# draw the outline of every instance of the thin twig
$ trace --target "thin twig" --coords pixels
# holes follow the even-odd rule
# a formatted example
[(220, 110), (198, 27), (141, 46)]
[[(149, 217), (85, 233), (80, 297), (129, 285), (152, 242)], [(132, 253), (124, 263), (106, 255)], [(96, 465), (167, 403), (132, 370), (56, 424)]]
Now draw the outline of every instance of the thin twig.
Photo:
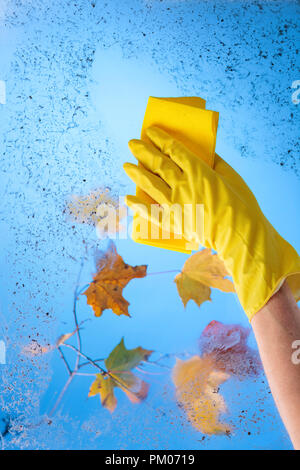
[[(107, 375), (108, 373), (94, 361), (89, 357), (86, 355), (81, 351), (80, 351), (75, 347), (69, 344), (63, 343), (65, 344), (61, 345), (69, 348), (73, 350), (80, 356), (86, 359), (90, 364), (95, 366), (97, 369), (101, 371), (102, 375)], [(75, 370), (74, 372), (76, 372)]]
[(59, 405), (63, 397), (71, 383), (74, 377), (74, 374), (70, 375), (61, 392), (53, 407), (49, 413), (48, 417), (52, 417)]
[[(78, 369), (80, 369), (85, 366), (90, 365), (90, 361), (86, 361), (88, 362), (84, 362), (79, 365)], [(100, 362), (104, 362), (105, 359), (103, 358), (99, 359), (96, 359), (92, 361), (95, 363)]]
[(74, 377), (78, 371), (80, 360), (81, 351), (82, 345), (80, 331), (77, 314), (77, 308), (78, 292), (80, 280), (84, 264), (85, 256), (82, 256), (81, 263), (77, 278), (76, 284), (74, 292), (73, 305), (73, 314), (76, 330), (75, 328), (77, 338), (78, 348), (76, 358), (75, 366), (73, 372), (71, 369), (60, 347), (58, 349), (65, 364), (69, 374), (68, 380), (67, 381), (61, 392), (49, 414), (50, 418), (54, 414), (60, 403), (63, 397), (71, 383)]
[(69, 375), (72, 375), (72, 372), (67, 360), (62, 350), (61, 351), (61, 347), (58, 347), (58, 350), (63, 361), (67, 369)]
[(77, 293), (77, 297), (83, 293), (88, 288), (90, 284), (87, 284), (81, 288)]
[[(82, 348), (81, 333), (80, 335), (77, 313), (77, 309), (78, 293), (80, 282), (80, 280), (84, 264), (85, 259), (86, 259), (84, 255), (81, 260), (81, 263), (77, 278), (74, 294), (73, 309), (73, 315), (75, 324), (77, 331), (76, 331), (78, 347), (78, 351), (81, 352)], [(80, 361), (80, 356), (78, 352), (77, 354), (76, 361), (74, 369), (75, 372), (76, 370), (77, 372)]]
[(164, 274), (175, 273), (180, 273), (181, 271), (177, 269), (175, 270), (171, 270), (158, 272), (148, 273), (147, 272), (147, 276), (154, 275)]
[(97, 374), (87, 373), (83, 373), (77, 372), (73, 375), (80, 376), (90, 376), (95, 377), (96, 375)]
[[(74, 295), (73, 312), (74, 320), (76, 327), (76, 333), (78, 346), (78, 350), (81, 351), (82, 344), (81, 340), (81, 336), (80, 334), (78, 321), (77, 314), (77, 299), (78, 299), (77, 295), (77, 291), (75, 291)], [(75, 365), (74, 370), (77, 370), (79, 365), (80, 358), (79, 354), (77, 354), (76, 361)]]

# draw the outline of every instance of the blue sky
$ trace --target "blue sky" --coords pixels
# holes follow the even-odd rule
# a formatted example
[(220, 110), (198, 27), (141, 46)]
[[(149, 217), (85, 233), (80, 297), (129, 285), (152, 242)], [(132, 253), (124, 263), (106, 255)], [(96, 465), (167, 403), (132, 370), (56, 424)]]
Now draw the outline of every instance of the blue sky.
[[(72, 304), (75, 285), (86, 244), (102, 246), (93, 228), (70, 224), (64, 214), (65, 202), (71, 194), (86, 194), (93, 189), (108, 185), (114, 194), (133, 193), (134, 187), (123, 172), (122, 163), (133, 160), (126, 141), (139, 135), (148, 96), (201, 96), (207, 100), (207, 107), (220, 112), (216, 151), (243, 176), (257, 197), (264, 212), (280, 233), (299, 250), (299, 106), (292, 102), (292, 83), (299, 78), (296, 49), (297, 37), (296, 20), (300, 7), (293, 1), (256, 2), (252, 1), (125, 1), (107, 0), (105, 4), (84, 0), (51, 2), (2, 0), (0, 10), (0, 79), (6, 84), (6, 104), (0, 104), (1, 195), (0, 224), (1, 232), (0, 257), (1, 264), (0, 337), (6, 339), (7, 365), (0, 365), (2, 415), (11, 419), (12, 431), (1, 444), (9, 448), (65, 448), (234, 449), (245, 448), (290, 449), (290, 443), (271, 398), (263, 376), (256, 381), (231, 379), (221, 387), (228, 406), (227, 416), (234, 428), (233, 436), (203, 436), (190, 425), (176, 403), (169, 369), (153, 368), (145, 378), (151, 385), (148, 399), (140, 405), (131, 405), (123, 393), (118, 393), (118, 408), (112, 416), (102, 407), (98, 398), (87, 398), (91, 377), (78, 377), (68, 390), (51, 424), (40, 423), (42, 416), (49, 411), (68, 377), (57, 352), (31, 359), (22, 355), (22, 348), (34, 338), (42, 344), (53, 343), (59, 335), (72, 329)], [(118, 317), (108, 310), (100, 319), (95, 319), (83, 296), (79, 302), (80, 319), (91, 319), (84, 326), (83, 337), (86, 353), (105, 358), (123, 336), (128, 349), (139, 346), (155, 350), (157, 354), (173, 354), (167, 365), (172, 366), (176, 355), (197, 353), (197, 341), (204, 327), (212, 320), (247, 325), (247, 320), (234, 295), (213, 291), (212, 300), (199, 308), (191, 301), (184, 310), (171, 273), (134, 280), (123, 290), (133, 318)], [(129, 264), (148, 264), (149, 273), (180, 269), (188, 256), (136, 244), (129, 239), (117, 241), (118, 251)], [(80, 285), (90, 282), (95, 268), (91, 249), (85, 262)], [(238, 418), (244, 409), (247, 418)]]

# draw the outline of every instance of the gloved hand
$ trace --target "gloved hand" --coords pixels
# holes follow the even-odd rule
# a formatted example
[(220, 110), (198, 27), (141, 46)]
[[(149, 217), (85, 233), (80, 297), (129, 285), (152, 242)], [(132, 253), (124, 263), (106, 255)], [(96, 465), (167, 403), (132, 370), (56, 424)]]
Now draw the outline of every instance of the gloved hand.
[[(206, 109), (206, 101), (199, 97), (191, 97), (159, 98), (150, 96), (147, 105), (143, 121), (140, 139), (146, 142), (151, 142), (147, 136), (146, 131), (150, 126), (156, 126), (163, 129), (167, 132), (174, 138), (179, 140), (190, 150), (212, 167), (214, 163), (216, 139), (219, 114), (220, 113)], [(172, 225), (169, 231), (165, 229), (167, 224), (161, 224), (159, 230), (154, 224), (150, 224), (149, 218), (143, 218), (139, 210), (135, 210), (132, 226), (132, 238), (136, 242), (171, 250), (188, 253), (199, 250), (199, 243), (192, 243), (184, 238), (175, 234)], [(153, 204), (154, 201), (140, 188), (136, 186), (136, 196), (142, 201), (147, 204)], [(164, 231), (160, 228), (164, 226)]]
[[(263, 214), (254, 196), (242, 178), (220, 157), (216, 154), (214, 170), (198, 157), (164, 131), (156, 127), (149, 127), (146, 132), (152, 143), (147, 143), (140, 140), (131, 140), (128, 146), (141, 165), (137, 166), (129, 163), (124, 163), (124, 169), (129, 177), (156, 202), (164, 207), (168, 207), (174, 204), (192, 204), (193, 209), (198, 204), (204, 204), (204, 229), (199, 231), (195, 220), (183, 225), (183, 235), (187, 240), (200, 242), (205, 247), (214, 249), (223, 261), (234, 282), (236, 291), (242, 306), (250, 321), (257, 311), (261, 309), (286, 279), (296, 299), (300, 300), (300, 259), (294, 248), (279, 235)], [(126, 203), (134, 210), (135, 204), (144, 204), (135, 196), (127, 196)], [(150, 217), (150, 208), (145, 207), (145, 217)], [(160, 224), (159, 220), (154, 218), (153, 223)], [(175, 227), (182, 222), (174, 220)]]

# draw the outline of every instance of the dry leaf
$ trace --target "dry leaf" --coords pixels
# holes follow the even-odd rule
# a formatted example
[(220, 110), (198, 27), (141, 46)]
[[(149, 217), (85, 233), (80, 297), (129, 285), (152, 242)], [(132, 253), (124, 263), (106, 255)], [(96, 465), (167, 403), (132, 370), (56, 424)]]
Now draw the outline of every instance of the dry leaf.
[(111, 236), (123, 230), (121, 221), (126, 215), (126, 209), (124, 205), (120, 204), (116, 197), (112, 195), (108, 188), (100, 188), (87, 194), (86, 196), (72, 195), (70, 201), (67, 206), (67, 210), (70, 220), (77, 223), (97, 226), (98, 236), (101, 232), (105, 232)]
[(31, 342), (27, 345), (23, 347), (22, 352), (25, 356), (40, 356), (49, 352), (53, 350), (54, 349), (52, 345), (48, 344), (47, 345), (43, 345), (39, 344), (37, 340), (31, 340)]
[(143, 265), (133, 267), (125, 263), (122, 258), (117, 252), (114, 243), (111, 241), (106, 252), (100, 252), (97, 262), (97, 272), (94, 276), (93, 281), (84, 293), (87, 298), (87, 303), (92, 306), (95, 316), (100, 317), (105, 309), (111, 309), (115, 314), (119, 315), (123, 314), (129, 316), (128, 309), (129, 303), (122, 295), (123, 288), (127, 285), (129, 281), (135, 278), (142, 278), (146, 276), (147, 266)]
[(189, 300), (194, 300), (199, 307), (205, 300), (211, 300), (210, 295), (211, 291), (210, 287), (218, 288), (224, 292), (234, 292), (234, 288), (233, 284), (230, 280), (225, 278), (228, 274), (223, 263), (217, 255), (212, 253), (211, 249), (204, 249), (189, 257), (186, 261), (181, 272), (175, 278), (178, 292), (185, 307)]
[(70, 338), (75, 334), (76, 330), (71, 333), (62, 334), (61, 337), (60, 335), (56, 342), (56, 347), (60, 347), (63, 344)]
[(229, 375), (216, 369), (213, 361), (210, 357), (202, 358), (195, 356), (186, 361), (177, 360), (173, 370), (173, 381), (176, 387), (176, 397), (180, 405), (182, 405), (189, 421), (196, 429), (205, 434), (224, 434), (230, 432), (230, 427), (219, 420), (220, 414), (226, 412), (226, 405), (223, 397), (218, 392), (219, 386), (230, 377)]
[(138, 403), (147, 397), (149, 385), (130, 371), (134, 368), (142, 361), (146, 361), (152, 352), (152, 351), (144, 349), (140, 347), (129, 350), (127, 350), (122, 339), (120, 343), (113, 350), (105, 361), (105, 365), (107, 369), (106, 375), (98, 374), (96, 379), (91, 386), (89, 396), (100, 395), (102, 405), (107, 408), (112, 413), (117, 405), (117, 401), (113, 391), (115, 387), (121, 388), (126, 394), (132, 403)]

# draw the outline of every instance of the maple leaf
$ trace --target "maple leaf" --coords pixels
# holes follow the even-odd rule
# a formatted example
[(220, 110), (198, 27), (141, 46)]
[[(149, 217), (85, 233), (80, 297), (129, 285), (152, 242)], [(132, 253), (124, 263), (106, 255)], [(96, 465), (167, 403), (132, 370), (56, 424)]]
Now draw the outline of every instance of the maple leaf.
[(104, 376), (101, 374), (97, 374), (97, 378), (91, 385), (88, 397), (95, 396), (100, 393), (101, 402), (103, 406), (107, 408), (111, 413), (116, 409), (117, 402), (116, 398), (114, 394), (114, 388), (115, 386), (113, 381), (108, 375)]
[(178, 292), (185, 307), (189, 300), (194, 300), (199, 307), (205, 300), (211, 300), (210, 296), (211, 291), (210, 287), (218, 288), (224, 292), (234, 292), (234, 288), (233, 284), (230, 280), (225, 278), (228, 274), (223, 263), (217, 255), (212, 253), (211, 249), (204, 249), (190, 256), (185, 263), (181, 272), (176, 276), (174, 280), (176, 283)]
[(105, 309), (111, 309), (115, 314), (119, 315), (123, 314), (129, 316), (128, 309), (129, 303), (122, 295), (123, 288), (127, 285), (129, 281), (135, 278), (142, 278), (146, 276), (147, 266), (143, 265), (133, 267), (125, 263), (122, 258), (117, 252), (114, 244), (111, 240), (106, 252), (100, 252), (97, 262), (97, 273), (95, 274), (92, 282), (83, 294), (87, 296), (87, 303), (92, 306), (95, 316), (100, 317)]
[(179, 403), (183, 408), (189, 421), (196, 429), (205, 434), (227, 434), (231, 431), (227, 424), (220, 422), (219, 418), (220, 414), (226, 412), (226, 405), (223, 396), (218, 393), (219, 385), (228, 379), (229, 375), (216, 369), (214, 363), (211, 358), (201, 358), (198, 356), (194, 356), (184, 362), (178, 358), (174, 367), (172, 376), (174, 385), (176, 386), (176, 397)]
[(145, 399), (148, 393), (149, 385), (130, 371), (140, 364), (139, 363), (148, 359), (152, 351), (138, 347), (130, 350), (126, 349), (123, 337), (119, 344), (117, 345), (104, 362), (107, 369), (107, 373), (98, 374), (96, 379), (92, 384), (89, 392), (89, 396), (100, 395), (102, 405), (112, 412), (116, 409), (117, 400), (114, 394), (114, 388), (118, 387), (122, 389), (132, 403), (138, 403)]

